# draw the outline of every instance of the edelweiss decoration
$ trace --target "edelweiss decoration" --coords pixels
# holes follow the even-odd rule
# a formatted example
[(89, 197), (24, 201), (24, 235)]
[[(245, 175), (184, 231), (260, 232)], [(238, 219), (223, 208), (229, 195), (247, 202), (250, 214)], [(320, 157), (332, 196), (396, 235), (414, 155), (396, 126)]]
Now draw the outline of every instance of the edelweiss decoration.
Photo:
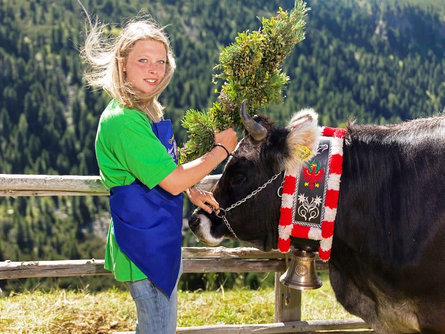
[(289, 251), (291, 241), (290, 236), (295, 237), (320, 241), (318, 253), (321, 260), (328, 261), (330, 257), (340, 184), (343, 156), (343, 141), (346, 130), (327, 127), (322, 127), (321, 132), (322, 136), (316, 153), (301, 170), (285, 172), (282, 195), (282, 203), (280, 213), (278, 247), (281, 252)]

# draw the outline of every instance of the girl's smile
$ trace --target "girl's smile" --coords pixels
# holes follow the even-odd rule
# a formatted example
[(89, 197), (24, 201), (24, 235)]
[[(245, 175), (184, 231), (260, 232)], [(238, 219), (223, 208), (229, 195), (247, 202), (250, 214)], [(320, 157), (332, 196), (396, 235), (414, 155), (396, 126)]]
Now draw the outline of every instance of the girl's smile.
[(126, 74), (126, 79), (131, 85), (135, 89), (143, 93), (149, 94), (155, 92), (158, 85), (161, 82), (165, 75), (166, 71), (167, 58), (166, 49), (163, 43), (158, 41), (148, 39), (146, 40), (139, 40), (135, 43), (133, 48), (128, 55), (123, 70)]

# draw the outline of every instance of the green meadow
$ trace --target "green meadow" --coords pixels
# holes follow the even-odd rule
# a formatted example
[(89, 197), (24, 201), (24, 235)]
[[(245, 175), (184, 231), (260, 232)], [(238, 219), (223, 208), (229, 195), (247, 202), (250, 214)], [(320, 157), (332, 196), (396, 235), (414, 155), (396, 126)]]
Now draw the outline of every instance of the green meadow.
[[(117, 289), (113, 289), (102, 292), (90, 292), (86, 289), (78, 291), (58, 290), (49, 292), (35, 291), (23, 292), (0, 298), (0, 333), (112, 333), (118, 331), (128, 331), (135, 330), (136, 314), (133, 302), (128, 292)], [(221, 287), (215, 291), (179, 291), (178, 302), (178, 327), (184, 327), (229, 324), (257, 324), (274, 322), (274, 288), (270, 287), (253, 290), (242, 288), (226, 290)], [(337, 303), (327, 276), (323, 274), (323, 285), (319, 290), (304, 291), (302, 297), (302, 320), (317, 320), (354, 318)]]

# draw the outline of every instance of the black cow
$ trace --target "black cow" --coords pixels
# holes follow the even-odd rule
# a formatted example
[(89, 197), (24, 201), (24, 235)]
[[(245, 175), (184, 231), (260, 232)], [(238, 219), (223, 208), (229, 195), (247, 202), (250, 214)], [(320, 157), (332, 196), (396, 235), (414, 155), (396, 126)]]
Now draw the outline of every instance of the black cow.
[[(331, 283), (337, 299), (349, 312), (362, 318), (379, 333), (445, 333), (445, 115), (390, 125), (348, 125), (343, 150), (343, 172), (331, 256), (329, 263)], [(254, 120), (244, 112), (244, 119), (247, 131), (226, 165), (222, 176), (214, 190), (214, 196), (225, 211), (210, 215), (201, 210), (194, 212), (189, 226), (202, 242), (212, 245), (218, 244), (225, 238), (237, 238), (265, 251), (276, 248), (281, 200), (277, 193), (282, 181), (282, 174), (253, 196), (236, 204), (294, 161), (295, 144), (305, 145), (313, 151), (317, 144), (316, 114), (304, 111), (297, 116), (298, 131), (291, 131), (287, 128), (275, 127), (265, 116), (256, 116)], [(298, 247), (316, 251), (314, 244), (301, 245), (301, 240), (296, 240)], [(227, 220), (225, 224), (221, 218), (224, 214)]]

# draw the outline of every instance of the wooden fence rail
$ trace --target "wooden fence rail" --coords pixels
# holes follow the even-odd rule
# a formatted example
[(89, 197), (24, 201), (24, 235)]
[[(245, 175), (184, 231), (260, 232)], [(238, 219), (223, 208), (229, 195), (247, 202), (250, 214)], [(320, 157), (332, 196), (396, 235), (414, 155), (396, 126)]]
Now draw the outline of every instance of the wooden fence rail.
[[(44, 175), (0, 174), (0, 196), (16, 197), (19, 196), (61, 196), (65, 195), (70, 196), (108, 196), (109, 192), (100, 181), (100, 177), (96, 176)], [(207, 190), (219, 179), (220, 175), (214, 175), (204, 178), (199, 184), (200, 188)]]
[[(370, 329), (364, 322), (358, 319), (341, 320), (301, 321), (301, 291), (285, 288), (279, 281), (280, 273), (285, 272), (286, 266), (285, 255), (277, 251), (263, 252), (253, 248), (242, 247), (236, 248), (214, 247), (183, 247), (184, 273), (235, 272), (275, 272), (275, 323), (269, 324), (247, 325), (224, 325), (178, 328), (177, 333), (185, 334), (260, 333), (338, 333), (339, 329), (343, 333), (369, 333)], [(104, 196), (109, 194), (97, 176), (67, 176), (45, 175), (14, 175), (0, 174), (0, 196), (16, 197), (21, 196)], [(7, 260), (0, 262), (0, 279), (13, 279), (35, 277), (59, 277), (105, 275), (111, 274), (103, 268), (104, 260), (100, 259), (85, 259), (83, 260), (44, 261), (32, 261), (20, 262)], [(199, 185), (202, 189), (209, 189), (218, 180), (219, 175), (204, 178)], [(317, 271), (327, 271), (327, 265), (317, 261)]]
[[(262, 252), (254, 248), (196, 247), (183, 247), (183, 265), (184, 273), (236, 272), (283, 272), (287, 268), (284, 259), (284, 255), (278, 252)], [(5, 261), (0, 262), (0, 279), (9, 279), (45, 277), (66, 277), (81, 276), (108, 275), (111, 273), (104, 269), (104, 260), (90, 259), (83, 260), (34, 261), (20, 262)], [(319, 270), (323, 270), (321, 262)]]

